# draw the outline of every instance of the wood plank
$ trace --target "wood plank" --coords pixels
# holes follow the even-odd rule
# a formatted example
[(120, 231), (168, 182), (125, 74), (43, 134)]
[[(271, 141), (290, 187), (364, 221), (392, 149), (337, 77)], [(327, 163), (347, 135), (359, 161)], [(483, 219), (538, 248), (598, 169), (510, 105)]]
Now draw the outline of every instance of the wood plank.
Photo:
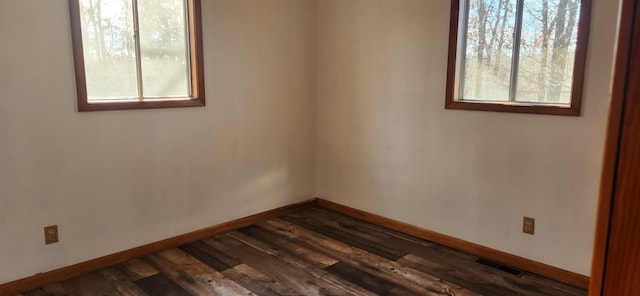
[(308, 217), (302, 216), (294, 213), (281, 217), (280, 219), (300, 226), (312, 231), (361, 249), (368, 252), (393, 261), (403, 257), (407, 254), (385, 246), (381, 244), (376, 244), (368, 240), (357, 235), (350, 234), (345, 232), (340, 229), (331, 227)]
[(136, 283), (141, 289), (149, 295), (158, 296), (192, 296), (181, 287), (172, 281), (166, 276), (162, 274), (157, 274), (155, 275), (138, 280)]
[(245, 264), (241, 264), (230, 269), (226, 270), (222, 273), (258, 295), (297, 295), (298, 293), (289, 287), (282, 284), (273, 278), (265, 274), (260, 272)]
[(69, 296), (92, 296), (115, 295), (121, 295), (104, 277), (97, 272), (92, 272), (61, 282), (61, 284), (68, 293)]
[(220, 272), (236, 266), (242, 263), (241, 262), (229, 256), (223, 252), (219, 251), (204, 243), (200, 241), (187, 245), (181, 246), (180, 249), (185, 252), (196, 258), (200, 261)]
[[(584, 296), (588, 295), (588, 291), (574, 286), (569, 285), (544, 277), (526, 272), (522, 276), (523, 280), (524, 279), (532, 285), (539, 287), (543, 287), (548, 288), (556, 293), (555, 291), (560, 291), (569, 295)], [(526, 289), (526, 286), (521, 288)]]
[(393, 249), (398, 249), (403, 253), (409, 253), (409, 250), (399, 247), (405, 242), (411, 245), (434, 250), (435, 252), (439, 252), (447, 256), (451, 256), (465, 258), (471, 261), (478, 259), (478, 257), (426, 240), (400, 232), (388, 228), (363, 221), (338, 212), (331, 211), (317, 207), (303, 210), (306, 213), (314, 211), (328, 220), (335, 221), (335, 223), (345, 228), (358, 231), (353, 231), (354, 236), (358, 232), (365, 232), (378, 237), (378, 243)]
[(532, 281), (526, 277), (517, 277), (508, 273), (476, 263), (476, 257), (469, 257), (462, 253), (456, 251), (444, 252), (442, 248), (435, 248), (425, 247), (408, 241), (396, 239), (390, 239), (384, 243), (411, 254), (399, 260), (397, 262), (427, 272), (441, 279), (458, 285), (481, 294), (490, 295), (513, 295), (519, 293), (525, 293), (533, 295), (586, 295), (586, 290), (567, 286), (564, 290), (549, 286), (540, 284)]
[(586, 291), (580, 289), (578, 294), (572, 293), (565, 290), (555, 289), (530, 280), (526, 278), (520, 278), (504, 272), (486, 267), (482, 268), (478, 268), (472, 265), (464, 266), (459, 265), (455, 267), (429, 260), (411, 254), (397, 261), (400, 264), (424, 271), (437, 276), (445, 281), (454, 282), (467, 289), (482, 295), (503, 296), (521, 295), (536, 296), (545, 296), (549, 295), (558, 296), (565, 296), (586, 295)]
[[(410, 268), (404, 267), (397, 263), (346, 244), (341, 242), (303, 228), (297, 227), (295, 232), (298, 236), (293, 239), (309, 247), (332, 256), (359, 269), (387, 280), (419, 294), (443, 295), (447, 295), (455, 293), (455, 295), (478, 295), (470, 291), (465, 290), (455, 285), (448, 283), (444, 283), (432, 276)], [(288, 222), (278, 219), (274, 219), (256, 225), (269, 224), (275, 227), (284, 227)]]
[[(440, 260), (429, 260), (410, 254), (397, 261), (400, 264), (419, 270), (426, 272), (446, 281), (451, 282), (482, 295), (490, 295), (494, 296), (509, 295), (519, 295), (511, 289), (507, 288), (500, 284), (504, 284), (500, 277), (494, 275), (495, 271), (488, 267), (478, 264), (477, 269), (471, 269), (471, 272), (468, 274), (460, 268), (438, 262)], [(502, 281), (499, 284), (494, 281)], [(488, 280), (488, 281), (477, 280), (479, 279)]]
[[(306, 270), (296, 268), (269, 255), (259, 251), (247, 245), (242, 244), (238, 241), (229, 237), (220, 236), (213, 238), (204, 240), (207, 244), (211, 244), (214, 247), (225, 251), (239, 259), (246, 264), (263, 273), (268, 274), (276, 280), (290, 287), (300, 294), (307, 295), (358, 295), (343, 290), (318, 279), (312, 275)], [(238, 242), (242, 245), (237, 246)]]
[(371, 229), (365, 225), (366, 223), (361, 224), (355, 223), (357, 220), (343, 214), (317, 207), (311, 207), (300, 211), (286, 215), (286, 217), (295, 216), (301, 216), (311, 220), (315, 225), (324, 225), (335, 229), (339, 229), (343, 232), (355, 236), (374, 242), (381, 242), (389, 238), (389, 235), (383, 232), (377, 231), (368, 231)]
[(191, 244), (191, 247), (181, 249), (198, 260), (217, 270), (234, 281), (240, 284), (249, 290), (259, 295), (294, 295), (297, 293), (287, 286), (281, 284), (265, 274), (259, 272), (236, 259), (231, 257), (224, 253), (208, 245), (201, 242)]
[(147, 294), (134, 283), (122, 272), (113, 267), (105, 268), (98, 271), (101, 275), (115, 287), (118, 292), (124, 296), (147, 296)]
[(134, 259), (124, 263), (121, 265), (123, 272), (130, 280), (134, 282), (147, 277), (153, 276), (161, 272), (146, 262), (140, 259)]
[(51, 283), (53, 284), (49, 284), (42, 287), (42, 290), (49, 295), (54, 296), (65, 296), (68, 294), (64, 288), (60, 283)]
[[(247, 236), (258, 239), (267, 244), (268, 244), (277, 251), (284, 251), (294, 257), (293, 259), (301, 258), (312, 264), (316, 267), (323, 269), (338, 262), (336, 259), (294, 243), (294, 242), (269, 233), (269, 232), (262, 229), (256, 226), (250, 226), (238, 230), (237, 232), (244, 234)], [(232, 235), (236, 232), (231, 232), (228, 234)]]
[(370, 233), (384, 240), (388, 240), (392, 237), (405, 240), (428, 247), (432, 247), (443, 246), (433, 242), (386, 227), (355, 218), (352, 216), (339, 212), (320, 207), (314, 207), (303, 210), (307, 213), (307, 210), (312, 210), (320, 215), (324, 216), (328, 220), (334, 220), (341, 226), (348, 229), (353, 229), (362, 232)]
[(245, 288), (215, 270), (178, 249), (170, 249), (157, 254), (148, 256), (149, 261), (165, 275), (186, 290), (195, 295), (255, 295)]
[(41, 289), (34, 289), (36, 290), (29, 291), (24, 293), (25, 296), (50, 296)]
[(328, 271), (351, 282), (352, 282), (379, 295), (393, 295), (404, 296), (419, 295), (385, 280), (375, 276), (342, 262), (339, 262), (325, 269)]
[[(276, 258), (280, 261), (290, 264), (293, 268), (302, 269), (317, 279), (345, 292), (357, 295), (374, 295), (373, 293), (361, 287), (323, 270), (327, 266), (322, 262), (309, 262), (301, 259), (302, 256), (298, 256), (295, 252), (296, 247), (289, 249), (281, 244), (283, 242), (278, 240), (277, 247), (269, 243), (269, 240), (261, 241), (237, 231), (224, 234), (262, 252)], [(255, 232), (262, 231), (256, 228)], [(289, 248), (294, 244), (288, 244)], [(337, 262), (334, 258), (332, 262)]]
[(24, 296), (65, 296), (68, 294), (64, 289), (59, 283), (54, 283), (56, 284), (51, 284), (45, 287), (41, 287), (41, 288), (26, 292), (23, 294), (17, 294), (13, 296), (19, 296), (17, 295)]
[(315, 216), (319, 221), (323, 218), (332, 222), (323, 222), (334, 224), (346, 231), (350, 231), (350, 234), (355, 235), (359, 232), (367, 233), (372, 236), (377, 237), (376, 243), (387, 246), (389, 248), (398, 250), (405, 254), (411, 252), (403, 247), (402, 249), (403, 242), (416, 248), (424, 248), (433, 250), (440, 253), (444, 256), (450, 256), (457, 257), (471, 261), (478, 259), (478, 257), (438, 244), (413, 236), (387, 228), (360, 220), (354, 218), (340, 213), (316, 207), (300, 211), (306, 213), (316, 212), (317, 215), (309, 214)]
[(292, 224), (286, 223), (266, 223), (267, 221), (264, 223), (258, 223), (252, 226), (258, 227), (267, 231), (281, 236), (285, 238), (290, 239), (290, 241), (298, 237), (297, 231), (297, 227)]

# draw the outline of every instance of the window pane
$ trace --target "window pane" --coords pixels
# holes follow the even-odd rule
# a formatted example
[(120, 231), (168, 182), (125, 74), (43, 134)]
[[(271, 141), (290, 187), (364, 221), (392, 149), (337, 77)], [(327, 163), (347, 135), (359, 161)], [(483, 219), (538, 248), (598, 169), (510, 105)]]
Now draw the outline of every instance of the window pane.
[(513, 48), (513, 33), (515, 21), (516, 0), (469, 0), (469, 7), (467, 23), (465, 58), (463, 64), (463, 74), (461, 84), (461, 98), (465, 100), (508, 101)]
[(576, 48), (580, 4), (580, 0), (526, 0), (524, 8), (521, 50), (521, 61), (518, 73), (518, 82), (516, 100), (520, 102), (551, 103), (569, 104), (571, 97), (573, 70)]
[(142, 62), (143, 91), (145, 97), (188, 97), (190, 93), (188, 74), (187, 43), (185, 25), (185, 0), (138, 0), (139, 9), (140, 43)]
[(88, 98), (89, 102), (93, 101), (134, 98), (137, 96), (135, 53), (135, 47), (133, 39), (132, 9), (131, 0), (80, 0), (80, 6), (84, 57)]

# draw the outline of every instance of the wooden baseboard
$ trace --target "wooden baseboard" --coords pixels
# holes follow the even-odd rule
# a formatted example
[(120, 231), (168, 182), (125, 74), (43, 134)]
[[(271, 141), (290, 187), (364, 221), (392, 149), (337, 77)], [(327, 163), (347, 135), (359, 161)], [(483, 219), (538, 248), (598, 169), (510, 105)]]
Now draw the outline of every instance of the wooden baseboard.
[(37, 274), (33, 276), (2, 284), (0, 284), (0, 296), (9, 295), (26, 291), (40, 287), (44, 285), (60, 281), (102, 268), (121, 263), (132, 259), (151, 254), (209, 237), (218, 234), (230, 231), (278, 217), (316, 204), (316, 199), (312, 199), (304, 202), (285, 206), (217, 225), (160, 241), (148, 244), (95, 259), (47, 272)]
[(589, 277), (555, 267), (493, 249), (446, 235), (394, 220), (360, 210), (322, 199), (318, 199), (316, 205), (329, 209), (375, 224), (441, 244), (456, 249), (484, 258), (521, 269), (584, 289), (588, 289), (590, 279)]

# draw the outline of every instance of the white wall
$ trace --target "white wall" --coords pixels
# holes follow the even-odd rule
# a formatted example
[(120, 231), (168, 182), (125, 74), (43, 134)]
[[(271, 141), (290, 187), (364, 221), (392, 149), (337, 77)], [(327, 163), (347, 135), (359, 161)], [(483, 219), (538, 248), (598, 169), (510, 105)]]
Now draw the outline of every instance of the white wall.
[[(314, 101), (314, 62), (315, 2), (310, 0), (227, 0), (203, 1), (205, 68), (207, 107), (199, 108), (83, 113), (76, 112), (74, 77), (67, 0), (1, 0), (0, 5), (0, 158), (0, 283), (65, 266), (314, 197), (315, 120)], [(61, 243), (44, 246), (43, 225), (59, 224)]]
[[(317, 192), (320, 197), (582, 274), (589, 275), (606, 116), (608, 105), (617, 19), (618, 1), (594, 0), (582, 117), (566, 117), (449, 110), (444, 109), (449, 23), (450, 0), (318, 0), (317, 93)], [(523, 215), (536, 217), (536, 236), (521, 233)]]

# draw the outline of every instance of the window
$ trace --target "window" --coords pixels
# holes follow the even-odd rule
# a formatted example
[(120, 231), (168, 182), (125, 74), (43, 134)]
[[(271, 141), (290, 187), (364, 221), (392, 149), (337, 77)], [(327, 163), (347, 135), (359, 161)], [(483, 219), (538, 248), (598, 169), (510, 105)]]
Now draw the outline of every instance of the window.
[(201, 31), (200, 0), (69, 0), (77, 87), (78, 107), (79, 111), (205, 106)]
[(452, 0), (446, 104), (446, 109), (478, 110), (579, 116), (580, 110), (591, 0)]

